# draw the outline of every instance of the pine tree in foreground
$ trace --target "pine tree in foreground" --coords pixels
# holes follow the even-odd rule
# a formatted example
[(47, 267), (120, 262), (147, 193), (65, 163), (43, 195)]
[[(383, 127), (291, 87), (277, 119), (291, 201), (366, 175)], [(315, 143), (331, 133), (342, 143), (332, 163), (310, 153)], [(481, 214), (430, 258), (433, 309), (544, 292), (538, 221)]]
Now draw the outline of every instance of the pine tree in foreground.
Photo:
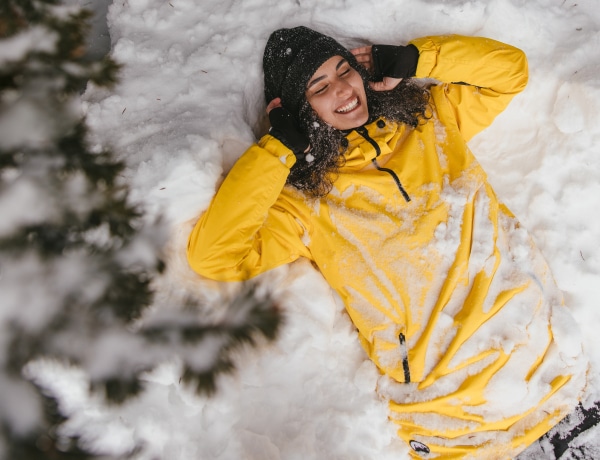
[(119, 403), (143, 390), (140, 375), (168, 359), (178, 359), (184, 368), (183, 379), (201, 392), (213, 392), (216, 387), (216, 375), (232, 370), (231, 351), (238, 345), (254, 343), (257, 336), (274, 338), (280, 318), (275, 305), (268, 295), (259, 295), (254, 286), (247, 286), (221, 309), (220, 321), (206, 322), (193, 302), (180, 308), (148, 308), (152, 303), (152, 282), (164, 268), (159, 256), (165, 232), (159, 223), (147, 223), (140, 209), (129, 202), (127, 187), (119, 177), (124, 167), (109, 151), (93, 152), (86, 145), (86, 126), (80, 110), (79, 91), (90, 81), (99, 86), (109, 86), (115, 82), (118, 67), (112, 60), (92, 61), (83, 59), (86, 22), (90, 14), (55, 0), (0, 0), (0, 459), (82, 459), (94, 457), (84, 451), (75, 438), (60, 436), (60, 425), (65, 419), (58, 400), (28, 379), (27, 364), (44, 357), (79, 366), (88, 375), (92, 391), (103, 391), (108, 402)]

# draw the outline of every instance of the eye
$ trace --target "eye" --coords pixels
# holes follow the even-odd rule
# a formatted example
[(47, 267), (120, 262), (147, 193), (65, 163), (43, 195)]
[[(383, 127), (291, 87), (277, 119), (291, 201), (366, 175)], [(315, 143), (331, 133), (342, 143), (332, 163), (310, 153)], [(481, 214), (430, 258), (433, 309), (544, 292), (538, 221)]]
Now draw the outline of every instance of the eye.
[(324, 93), (327, 89), (329, 85), (324, 85), (315, 91), (314, 94), (320, 94)]
[(339, 75), (339, 77), (345, 77), (349, 75), (351, 71), (352, 70), (350, 66), (348, 66), (346, 67), (341, 69), (341, 71)]

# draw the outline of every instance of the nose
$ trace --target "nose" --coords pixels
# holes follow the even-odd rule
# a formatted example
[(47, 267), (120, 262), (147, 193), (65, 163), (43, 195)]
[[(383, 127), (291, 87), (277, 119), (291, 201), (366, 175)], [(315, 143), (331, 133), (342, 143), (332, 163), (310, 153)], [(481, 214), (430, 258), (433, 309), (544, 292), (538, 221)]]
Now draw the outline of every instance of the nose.
[(345, 96), (349, 95), (352, 91), (353, 89), (351, 85), (346, 80), (342, 79), (338, 79), (336, 83), (335, 92), (336, 96)]

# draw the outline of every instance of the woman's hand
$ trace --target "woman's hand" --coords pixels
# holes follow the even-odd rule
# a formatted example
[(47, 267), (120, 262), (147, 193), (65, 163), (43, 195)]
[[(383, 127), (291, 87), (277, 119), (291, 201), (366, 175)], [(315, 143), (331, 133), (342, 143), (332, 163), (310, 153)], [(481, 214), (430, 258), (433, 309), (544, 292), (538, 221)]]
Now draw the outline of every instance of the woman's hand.
[(376, 91), (388, 91), (394, 89), (402, 80), (402, 78), (384, 77), (383, 76), (383, 80), (378, 82), (369, 82), (369, 86)]
[(370, 74), (374, 73), (373, 65), (372, 50), (372, 46), (367, 46), (363, 47), (356, 48), (351, 50), (351, 52), (355, 57), (358, 63), (364, 67)]
[(300, 130), (295, 119), (287, 109), (281, 105), (281, 98), (275, 98), (268, 104), (266, 109), (271, 125), (269, 133), (283, 143), (287, 147), (292, 150), (298, 160), (305, 159), (307, 153), (310, 149), (310, 145), (308, 139)]
[[(372, 46), (366, 46), (357, 48), (351, 50), (352, 54), (356, 57), (358, 63), (367, 69), (368, 73), (375, 74), (375, 67), (372, 52)], [(402, 80), (402, 78), (397, 78), (386, 76), (385, 75), (381, 81), (373, 82), (369, 82), (369, 86), (376, 91), (388, 91), (396, 87)]]
[(266, 110), (267, 114), (270, 114), (271, 110), (278, 107), (282, 107), (280, 98), (275, 98), (267, 105)]
[(406, 46), (384, 45), (375, 45), (362, 47), (351, 50), (358, 62), (368, 70), (376, 81), (370, 84), (371, 88), (377, 91), (386, 91), (394, 88), (404, 78), (411, 78), (415, 76), (419, 57), (419, 51), (414, 45), (410, 44)]

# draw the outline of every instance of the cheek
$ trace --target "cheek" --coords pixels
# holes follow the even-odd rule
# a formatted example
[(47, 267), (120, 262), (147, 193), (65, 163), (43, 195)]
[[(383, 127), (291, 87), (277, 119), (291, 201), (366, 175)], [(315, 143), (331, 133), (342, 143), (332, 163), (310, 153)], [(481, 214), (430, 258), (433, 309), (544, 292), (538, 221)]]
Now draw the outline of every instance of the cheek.
[(320, 98), (313, 98), (309, 103), (320, 119), (326, 122), (329, 122), (332, 115), (329, 106), (330, 105), (326, 97), (322, 97)]
[(355, 90), (363, 99), (366, 99), (366, 93), (363, 80), (362, 79), (358, 74), (356, 79), (353, 83)]

